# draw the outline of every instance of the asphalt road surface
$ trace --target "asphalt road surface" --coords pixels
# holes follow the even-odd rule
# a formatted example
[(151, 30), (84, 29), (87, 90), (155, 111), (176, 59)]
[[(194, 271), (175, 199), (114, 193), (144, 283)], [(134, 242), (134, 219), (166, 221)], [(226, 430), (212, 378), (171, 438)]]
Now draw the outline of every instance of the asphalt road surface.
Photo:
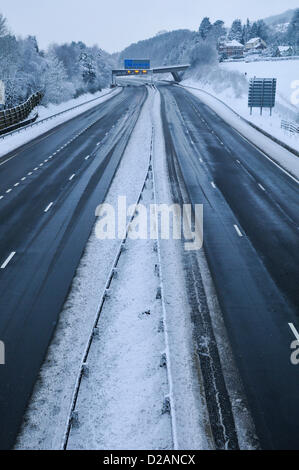
[(118, 95), (50, 131), (0, 160), (0, 295), (0, 339), (5, 343), (6, 365), (0, 367), (0, 449), (8, 449), (13, 446), (22, 417), (57, 322), (62, 307), (91, 230), (95, 221), (95, 208), (103, 201), (117, 168), (147, 94), (145, 86), (125, 89)]
[[(299, 383), (298, 368), (290, 363), (290, 345), (294, 338), (287, 323), (292, 323), (299, 328), (298, 211), (298, 183), (277, 167), (198, 99), (182, 88), (160, 82), (157, 86), (162, 96), (162, 116), (170, 180), (175, 182), (174, 161), (178, 164), (191, 202), (204, 205), (204, 248), (215, 284), (233, 350), (262, 448), (267, 449), (299, 449)], [(146, 96), (145, 86), (124, 88), (121, 94), (62, 125), (0, 160), (0, 338), (6, 345), (6, 365), (0, 367), (0, 449), (12, 448), (27, 403), (85, 245), (95, 220), (95, 209), (103, 200), (114, 175)]]
[(290, 362), (290, 343), (295, 339), (287, 323), (299, 326), (298, 310), (299, 300), (299, 272), (298, 213), (299, 199), (297, 182), (277, 167), (198, 99), (180, 87), (160, 84), (158, 88), (162, 96), (162, 113), (167, 154), (171, 176), (171, 161), (175, 159), (179, 165), (191, 202), (204, 205), (204, 246), (223, 312), (233, 349), (243, 382), (261, 446), (265, 449), (299, 449), (299, 369)]

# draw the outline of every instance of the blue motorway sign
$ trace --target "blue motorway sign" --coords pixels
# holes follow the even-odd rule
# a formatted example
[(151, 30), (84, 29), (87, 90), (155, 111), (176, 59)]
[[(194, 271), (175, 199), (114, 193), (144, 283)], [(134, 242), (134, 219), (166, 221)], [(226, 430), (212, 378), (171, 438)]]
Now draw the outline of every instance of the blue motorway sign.
[(125, 59), (124, 62), (124, 68), (128, 70), (128, 69), (139, 70), (146, 70), (150, 69), (150, 60), (146, 59)]

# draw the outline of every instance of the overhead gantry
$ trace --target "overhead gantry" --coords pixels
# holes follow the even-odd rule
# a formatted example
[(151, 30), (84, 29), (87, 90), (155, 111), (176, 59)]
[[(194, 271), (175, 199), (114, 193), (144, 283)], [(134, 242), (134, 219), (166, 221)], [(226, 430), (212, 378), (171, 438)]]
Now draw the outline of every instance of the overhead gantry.
[(160, 67), (144, 69), (116, 69), (112, 70), (112, 85), (116, 85), (116, 76), (144, 76), (149, 75), (153, 76), (153, 74), (160, 74), (171, 73), (173, 77), (176, 82), (180, 82), (182, 79), (179, 72), (183, 72), (191, 66), (188, 64), (186, 65), (164, 66)]

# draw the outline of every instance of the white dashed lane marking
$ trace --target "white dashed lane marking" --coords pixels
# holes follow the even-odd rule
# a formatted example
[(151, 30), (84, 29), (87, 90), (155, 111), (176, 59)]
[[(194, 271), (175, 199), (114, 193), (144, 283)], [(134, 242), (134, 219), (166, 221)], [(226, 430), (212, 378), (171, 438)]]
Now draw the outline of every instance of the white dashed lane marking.
[(236, 231), (239, 236), (240, 237), (244, 236), (243, 235), (241, 231), (237, 225), (234, 225), (234, 227)]
[(53, 205), (53, 202), (51, 202), (46, 208), (44, 211), (46, 214)]
[(3, 269), (7, 268), (6, 267), (14, 256), (15, 256), (16, 252), (12, 252), (8, 257), (3, 263), (0, 268)]

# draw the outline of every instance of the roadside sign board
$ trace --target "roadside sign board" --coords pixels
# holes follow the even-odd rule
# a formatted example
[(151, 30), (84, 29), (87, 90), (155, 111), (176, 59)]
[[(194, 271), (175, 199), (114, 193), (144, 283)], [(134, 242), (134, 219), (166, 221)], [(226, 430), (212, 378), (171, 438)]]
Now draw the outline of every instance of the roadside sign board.
[(127, 70), (149, 70), (150, 68), (150, 60), (148, 59), (125, 59), (124, 62), (124, 68)]
[(261, 110), (261, 114), (264, 107), (272, 109), (275, 105), (277, 78), (257, 78), (255, 77), (250, 79), (249, 88), (248, 101), (248, 105), (251, 109), (251, 113), (253, 107), (259, 107)]

